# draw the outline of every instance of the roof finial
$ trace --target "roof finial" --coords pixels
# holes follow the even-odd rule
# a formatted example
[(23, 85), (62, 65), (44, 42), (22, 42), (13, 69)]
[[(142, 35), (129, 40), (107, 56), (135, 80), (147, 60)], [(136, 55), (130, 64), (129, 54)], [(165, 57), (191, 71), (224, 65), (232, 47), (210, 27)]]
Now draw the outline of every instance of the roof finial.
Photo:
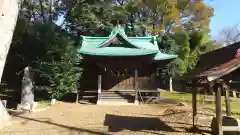
[(111, 34), (109, 35), (110, 37), (115, 35), (117, 33), (124, 35), (126, 35), (125, 32), (124, 28), (122, 27), (122, 23), (123, 24), (121, 20), (118, 20), (113, 23), (115, 25), (113, 29), (112, 30)]
[(117, 21), (117, 26), (121, 26), (122, 28), (123, 22), (120, 20)]

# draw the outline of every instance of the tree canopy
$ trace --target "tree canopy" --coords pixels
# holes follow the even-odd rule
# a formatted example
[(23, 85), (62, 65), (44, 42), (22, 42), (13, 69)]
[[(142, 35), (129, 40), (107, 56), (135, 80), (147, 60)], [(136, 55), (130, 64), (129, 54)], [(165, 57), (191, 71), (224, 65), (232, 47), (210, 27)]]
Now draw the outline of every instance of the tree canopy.
[[(176, 76), (184, 74), (195, 67), (199, 55), (207, 50), (211, 50), (216, 42), (209, 39), (209, 24), (214, 12), (213, 8), (206, 5), (203, 0), (37, 0), (24, 0), (21, 4), (21, 8), (17, 25), (15, 32), (9, 59), (7, 65), (12, 66), (11, 70), (18, 72), (25, 66), (29, 64), (35, 68), (39, 75), (47, 77), (52, 90), (61, 91), (69, 91), (69, 87), (74, 90), (75, 75), (82, 70), (74, 65), (78, 62), (75, 50), (80, 35), (104, 36), (108, 35), (112, 27), (119, 21), (125, 28), (127, 35), (132, 36), (136, 36), (157, 35), (159, 47), (164, 53), (177, 54), (179, 57), (164, 68), (158, 70), (165, 76)], [(54, 96), (60, 96), (56, 92)], [(5, 77), (6, 81), (11, 78)], [(62, 85), (67, 83), (68, 85)], [(21, 66), (16, 66), (18, 64)]]

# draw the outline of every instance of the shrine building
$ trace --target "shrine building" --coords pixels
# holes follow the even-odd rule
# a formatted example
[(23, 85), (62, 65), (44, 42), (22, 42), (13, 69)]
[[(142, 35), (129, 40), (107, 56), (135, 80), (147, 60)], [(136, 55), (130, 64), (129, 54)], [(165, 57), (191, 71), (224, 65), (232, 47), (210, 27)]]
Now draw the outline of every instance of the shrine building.
[(142, 92), (146, 92), (150, 91), (157, 92), (157, 88), (159, 88), (160, 80), (157, 75), (157, 68), (166, 64), (177, 57), (176, 55), (162, 53), (159, 49), (157, 42), (156, 36), (134, 37), (128, 37), (125, 33), (124, 28), (119, 25), (113, 28), (109, 36), (105, 37), (82, 36), (81, 44), (77, 51), (82, 57), (82, 62), (84, 69), (82, 75), (80, 92), (85, 92), (90, 91), (96, 94), (97, 104), (102, 104), (100, 103), (106, 102), (125, 101), (129, 103), (133, 103), (138, 104), (141, 97), (138, 95)]

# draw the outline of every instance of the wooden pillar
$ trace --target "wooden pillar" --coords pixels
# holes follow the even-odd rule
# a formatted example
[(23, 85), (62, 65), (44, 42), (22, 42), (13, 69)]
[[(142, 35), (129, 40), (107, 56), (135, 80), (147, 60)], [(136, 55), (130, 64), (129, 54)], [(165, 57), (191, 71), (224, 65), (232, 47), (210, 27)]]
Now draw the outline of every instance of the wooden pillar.
[[(222, 90), (225, 91), (225, 100), (226, 110), (226, 114), (227, 116), (231, 116), (230, 102), (229, 97), (229, 90), (228, 89), (224, 89), (224, 88), (222, 85)], [(224, 85), (224, 84), (223, 83), (223, 85)]]
[(102, 75), (100, 73), (98, 76), (98, 97), (97, 104), (101, 104), (101, 91), (102, 79)]
[(233, 97), (236, 98), (237, 97), (236, 92), (234, 89), (232, 92)]
[(75, 103), (78, 103), (79, 99), (79, 94), (77, 90), (76, 95), (76, 99)]
[(214, 103), (215, 99), (216, 92), (215, 94), (216, 91), (214, 89), (215, 81), (210, 81), (212, 82), (208, 82), (208, 88), (209, 92), (211, 92), (213, 96), (211, 97), (213, 97), (212, 101), (212, 105)]
[(195, 122), (196, 118), (197, 112), (197, 87), (195, 83), (192, 85), (195, 85), (194, 89), (192, 91), (192, 104), (193, 116), (192, 114), (193, 118), (192, 116), (193, 127), (196, 127), (196, 122), (195, 124), (196, 120)]
[(134, 75), (135, 73), (134, 82), (135, 96), (135, 100), (134, 102), (137, 106), (139, 104), (138, 95), (138, 70), (136, 69), (135, 68)]
[(169, 80), (169, 89), (171, 93), (173, 91), (172, 82), (172, 77), (170, 77)]
[(222, 126), (222, 116), (221, 101), (221, 88), (219, 84), (217, 84), (217, 87), (215, 87), (216, 94), (215, 95), (216, 99), (215, 97), (216, 101), (215, 103), (216, 109), (216, 122), (217, 126), (216, 124), (217, 130), (217, 134), (219, 135), (223, 135)]

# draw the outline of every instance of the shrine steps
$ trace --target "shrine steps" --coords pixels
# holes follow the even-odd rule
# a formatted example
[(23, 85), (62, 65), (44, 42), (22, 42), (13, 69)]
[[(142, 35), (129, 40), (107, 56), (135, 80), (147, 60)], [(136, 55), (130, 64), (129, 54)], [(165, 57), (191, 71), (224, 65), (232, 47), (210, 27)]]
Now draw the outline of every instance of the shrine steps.
[(135, 92), (133, 91), (102, 91), (101, 96), (101, 102), (104, 103), (102, 102), (111, 103), (132, 103), (134, 102), (134, 98)]

